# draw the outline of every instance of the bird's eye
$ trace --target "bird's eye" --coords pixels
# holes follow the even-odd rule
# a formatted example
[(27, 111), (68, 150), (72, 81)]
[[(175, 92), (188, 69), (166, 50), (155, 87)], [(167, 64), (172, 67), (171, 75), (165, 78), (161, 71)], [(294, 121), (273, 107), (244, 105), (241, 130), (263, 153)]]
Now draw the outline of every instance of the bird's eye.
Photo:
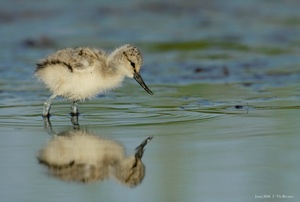
[(136, 67), (135, 63), (131, 61), (128, 57), (129, 56), (125, 53), (127, 52), (123, 52), (123, 53), (127, 59), (130, 63), (134, 70), (135, 71), (137, 70), (135, 69)]
[(137, 73), (135, 63), (131, 61), (130, 62), (130, 63), (135, 73), (136, 71)]
[(134, 69), (135, 67), (135, 63), (131, 61), (130, 62), (131, 65)]

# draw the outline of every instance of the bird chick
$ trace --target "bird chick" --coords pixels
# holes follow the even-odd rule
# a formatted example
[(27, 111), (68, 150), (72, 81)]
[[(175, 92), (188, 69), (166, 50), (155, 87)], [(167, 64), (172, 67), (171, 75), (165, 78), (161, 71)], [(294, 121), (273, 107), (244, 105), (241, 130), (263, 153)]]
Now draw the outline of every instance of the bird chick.
[(48, 117), (50, 110), (52, 101), (58, 96), (72, 100), (71, 115), (78, 115), (78, 101), (82, 101), (94, 97), (99, 94), (109, 91), (120, 86), (125, 77), (134, 78), (144, 89), (148, 93), (152, 95), (153, 93), (144, 82), (143, 79), (139, 73), (143, 62), (142, 54), (137, 48), (128, 44), (115, 49), (112, 53), (108, 54), (102, 50), (86, 48), (68, 48), (60, 50), (37, 63), (35, 75), (38, 79), (45, 83), (46, 87), (54, 94), (44, 103), (43, 116)]

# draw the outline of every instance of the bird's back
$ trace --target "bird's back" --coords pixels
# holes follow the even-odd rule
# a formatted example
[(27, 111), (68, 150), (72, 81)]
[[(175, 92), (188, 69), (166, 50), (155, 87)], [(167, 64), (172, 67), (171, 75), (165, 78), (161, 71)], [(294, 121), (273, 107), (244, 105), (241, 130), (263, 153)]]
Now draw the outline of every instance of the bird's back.
[(83, 71), (88, 69), (93, 66), (94, 63), (97, 62), (105, 63), (106, 57), (106, 53), (103, 51), (94, 49), (86, 48), (68, 48), (57, 51), (56, 53), (50, 55), (46, 58), (40, 61), (37, 65), (36, 71), (55, 65), (59, 65), (62, 67), (69, 68), (67, 69), (71, 72), (76, 71)]
[(103, 83), (103, 77), (102, 75), (106, 72), (102, 70), (107, 68), (106, 59), (107, 57), (104, 51), (94, 49), (84, 48), (78, 48), (74, 49), (70, 48), (66, 48), (58, 51), (44, 59), (39, 62), (36, 69), (35, 74), (39, 79), (43, 81), (53, 94), (61, 96), (67, 98), (71, 100), (82, 100), (90, 98), (95, 96), (99, 93), (103, 92), (108, 89)]

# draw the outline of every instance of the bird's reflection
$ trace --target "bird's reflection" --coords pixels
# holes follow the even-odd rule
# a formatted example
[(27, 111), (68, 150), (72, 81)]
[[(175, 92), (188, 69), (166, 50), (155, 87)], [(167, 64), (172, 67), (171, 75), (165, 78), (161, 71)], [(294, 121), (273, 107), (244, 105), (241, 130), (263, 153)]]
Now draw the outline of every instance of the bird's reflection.
[(46, 130), (54, 137), (39, 151), (37, 159), (41, 163), (48, 167), (49, 173), (53, 176), (65, 181), (81, 182), (85, 183), (90, 182), (101, 181), (113, 177), (123, 184), (124, 184), (130, 187), (135, 187), (141, 183), (145, 175), (145, 167), (142, 161), (142, 157), (144, 152), (144, 148), (148, 142), (152, 139), (152, 137), (148, 137), (137, 147), (134, 155), (127, 157), (125, 154), (124, 147), (117, 141), (106, 139), (85, 130), (81, 130), (77, 121), (74, 129), (56, 134), (52, 128), (51, 123), (48, 118), (44, 118), (44, 122)]

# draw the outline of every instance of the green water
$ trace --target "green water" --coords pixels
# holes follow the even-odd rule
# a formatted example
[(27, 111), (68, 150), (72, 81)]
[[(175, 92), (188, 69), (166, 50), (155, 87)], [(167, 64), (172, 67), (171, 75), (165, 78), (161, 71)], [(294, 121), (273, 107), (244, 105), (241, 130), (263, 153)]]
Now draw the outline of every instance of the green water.
[[(0, 58), (0, 161), (0, 193), (2, 201), (173, 201), (299, 201), (300, 107), (300, 54), (299, 1), (235, 1), (216, 1), (187, 1), (161, 2), (127, 1), (123, 6), (115, 2), (95, 1), (85, 2), (53, 1), (45, 3), (30, 1), (26, 3), (15, 1), (1, 5), (0, 14), (1, 51)], [(79, 104), (79, 127), (100, 137), (119, 142), (126, 150), (126, 154), (131, 155), (139, 144), (150, 135), (154, 137), (145, 148), (143, 160), (146, 170), (142, 183), (132, 189), (112, 178), (92, 183), (66, 182), (50, 175), (47, 167), (38, 163), (38, 151), (54, 138), (47, 133), (41, 114), (43, 103), (51, 94), (32, 76), (36, 61), (59, 48), (71, 46), (83, 46), (102, 47), (109, 50), (124, 43), (133, 43), (141, 48), (145, 60), (141, 74), (154, 95), (148, 95), (134, 80), (126, 79), (122, 87), (92, 100)], [(75, 130), (70, 116), (70, 102), (58, 98), (53, 104), (50, 118), (53, 130), (57, 133)]]

